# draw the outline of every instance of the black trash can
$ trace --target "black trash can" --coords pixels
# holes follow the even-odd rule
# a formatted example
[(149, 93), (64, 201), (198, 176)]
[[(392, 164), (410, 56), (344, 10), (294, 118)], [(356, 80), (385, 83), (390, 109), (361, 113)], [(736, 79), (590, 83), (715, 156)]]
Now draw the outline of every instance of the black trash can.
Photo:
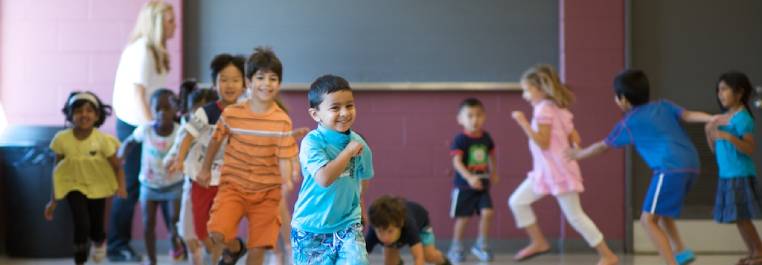
[(0, 137), (0, 183), (2, 183), (0, 203), (4, 209), (0, 217), (5, 221), (0, 222), (5, 232), (2, 238), (5, 246), (5, 254), (14, 257), (47, 258), (59, 258), (72, 256), (73, 228), (70, 211), (65, 201), (59, 201), (53, 222), (45, 220), (43, 214), (45, 206), (51, 196), (52, 181), (51, 177), (56, 157), (48, 147), (55, 133), (62, 129), (61, 127), (41, 126), (13, 126), (6, 129)]

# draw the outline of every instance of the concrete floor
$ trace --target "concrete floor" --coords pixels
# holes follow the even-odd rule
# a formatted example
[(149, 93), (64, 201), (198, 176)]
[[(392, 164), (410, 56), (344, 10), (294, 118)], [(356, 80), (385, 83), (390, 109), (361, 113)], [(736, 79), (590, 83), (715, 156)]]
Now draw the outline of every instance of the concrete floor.
[[(488, 263), (480, 263), (475, 261), (473, 257), (469, 257), (468, 261), (460, 264), (511, 264), (534, 265), (549, 265), (553, 264), (576, 265), (586, 265), (595, 264), (597, 257), (593, 255), (583, 254), (577, 254), (563, 255), (551, 254), (538, 257), (529, 261), (518, 263), (511, 261), (512, 254), (499, 254), (494, 262)], [(5, 257), (0, 257), (0, 264), (5, 265), (68, 265), (73, 264), (73, 259), (13, 259)], [(741, 256), (717, 255), (699, 255), (693, 265), (719, 265), (734, 264)], [(663, 264), (658, 256), (649, 255), (622, 256), (622, 265), (652, 265)], [(159, 264), (190, 264), (187, 262), (171, 262), (168, 256), (159, 256)], [(380, 254), (375, 254), (370, 257), (371, 264), (383, 264), (383, 259)], [(105, 262), (100, 265), (132, 265), (141, 263), (113, 263)], [(412, 264), (411, 258), (408, 256), (403, 257), (405, 264)], [(242, 260), (237, 264), (245, 264)], [(87, 264), (95, 264), (92, 261)]]

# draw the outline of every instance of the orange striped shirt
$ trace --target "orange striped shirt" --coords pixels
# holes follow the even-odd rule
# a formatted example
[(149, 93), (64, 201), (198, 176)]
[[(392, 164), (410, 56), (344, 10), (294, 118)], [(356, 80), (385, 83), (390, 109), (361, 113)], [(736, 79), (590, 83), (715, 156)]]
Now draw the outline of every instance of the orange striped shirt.
[(274, 105), (271, 109), (264, 113), (256, 113), (251, 111), (246, 103), (226, 107), (215, 127), (213, 139), (220, 141), (227, 139), (227, 146), (225, 150), (223, 163), (220, 174), (220, 185), (229, 185), (243, 192), (258, 192), (278, 187), (282, 182), (279, 166), (279, 159), (291, 159), (298, 154), (297, 144), (291, 134), (292, 123), (288, 115), (280, 108)]

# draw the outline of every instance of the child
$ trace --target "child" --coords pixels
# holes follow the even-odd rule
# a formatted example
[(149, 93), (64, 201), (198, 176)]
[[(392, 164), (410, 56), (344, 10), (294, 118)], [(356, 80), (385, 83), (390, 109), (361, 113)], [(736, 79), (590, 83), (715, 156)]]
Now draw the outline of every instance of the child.
[(401, 264), (400, 247), (409, 246), (416, 265), (421, 265), (426, 262), (436, 264), (451, 264), (436, 247), (434, 234), (430, 222), (428, 212), (420, 204), (395, 197), (385, 195), (379, 198), (370, 205), (368, 212), (368, 217), (371, 226), (366, 236), (366, 252), (371, 253), (376, 244), (384, 246), (384, 254), (385, 264)]
[(93, 258), (94, 262), (100, 262), (106, 257), (105, 230), (105, 198), (112, 196), (115, 192), (122, 198), (126, 197), (126, 191), (123, 172), (115, 154), (119, 146), (118, 140), (112, 136), (100, 132), (97, 128), (102, 125), (111, 112), (111, 107), (102, 103), (98, 97), (90, 92), (73, 92), (68, 97), (63, 110), (67, 123), (74, 126), (57, 133), (51, 142), (50, 148), (56, 155), (56, 166), (53, 173), (53, 181), (52, 196), (45, 209), (44, 215), (47, 220), (53, 220), (54, 211), (57, 205), (56, 200), (66, 199), (71, 210), (74, 226), (74, 259), (76, 264), (83, 264), (87, 261), (90, 249), (89, 240), (93, 242), (94, 251)]
[[(698, 156), (696, 149), (681, 125), (680, 121), (693, 122), (707, 122), (714, 118), (706, 113), (690, 111), (684, 109), (671, 102), (664, 100), (649, 101), (649, 83), (645, 74), (639, 70), (629, 69), (617, 75), (614, 81), (615, 103), (627, 114), (614, 128), (607, 138), (581, 150), (573, 148), (567, 152), (568, 158), (576, 160), (584, 159), (602, 153), (611, 147), (622, 148), (628, 145), (634, 145), (637, 151), (653, 171), (653, 177), (644, 201), (640, 220), (655, 246), (667, 264), (685, 264), (695, 259), (692, 251), (685, 249), (673, 219), (679, 217), (684, 197), (692, 183), (697, 176), (700, 168)], [(672, 256), (677, 251), (679, 257)], [(660, 221), (664, 227), (660, 227)]]
[(355, 120), (355, 103), (350, 85), (344, 78), (333, 75), (325, 75), (318, 78), (311, 84), (308, 95), (310, 117), (318, 123), (318, 127), (307, 134), (302, 141), (299, 157), (302, 164), (303, 183), (300, 189), (291, 224), (292, 228), (291, 238), (294, 264), (368, 264), (368, 259), (361, 221), (362, 217), (362, 192), (366, 189), (368, 180), (373, 177), (372, 153), (364, 139), (351, 128)]
[(719, 170), (719, 176), (714, 213), (714, 219), (719, 223), (735, 223), (749, 251), (749, 256), (740, 260), (737, 264), (748, 265), (755, 265), (762, 264), (762, 243), (755, 227), (751, 220), (762, 218), (762, 211), (760, 205), (760, 187), (757, 180), (755, 167), (751, 156), (755, 150), (754, 132), (755, 126), (751, 110), (748, 104), (752, 88), (751, 83), (745, 74), (738, 72), (728, 72), (720, 76), (716, 89), (717, 100), (727, 120), (725, 125), (719, 125), (717, 121), (707, 124), (710, 146), (715, 152)]
[[(282, 63), (270, 49), (258, 48), (246, 61), (245, 76), (248, 88), (252, 91), (252, 96), (244, 102), (227, 107), (223, 112), (215, 127), (214, 134), (210, 142), (197, 180), (201, 186), (209, 185), (213, 158), (224, 140), (228, 143), (224, 153), (224, 162), (220, 172), (219, 190), (213, 202), (207, 227), (213, 243), (220, 247), (225, 247), (220, 264), (233, 264), (248, 251), (247, 264), (262, 264), (265, 250), (273, 248), (277, 242), (277, 238), (281, 223), (278, 209), (281, 199), (281, 189), (291, 189), (292, 158), (296, 156), (298, 150), (291, 131), (292, 125), (290, 118), (274, 101), (280, 88), (280, 82), (282, 75)], [(240, 221), (244, 216), (248, 222), (248, 245), (236, 238), (237, 230)]]
[(159, 89), (152, 94), (150, 100), (152, 115), (155, 119), (152, 123), (141, 125), (124, 141), (124, 145), (119, 149), (119, 157), (123, 157), (129, 153), (136, 144), (142, 144), (140, 183), (140, 200), (143, 211), (144, 237), (148, 256), (150, 264), (156, 264), (156, 237), (155, 233), (156, 217), (156, 211), (159, 206), (166, 210), (162, 210), (165, 220), (169, 220), (169, 229), (172, 245), (170, 256), (175, 257), (175, 253), (183, 251), (182, 239), (178, 236), (176, 226), (179, 217), (180, 203), (182, 192), (182, 174), (168, 172), (163, 164), (164, 159), (170, 149), (178, 131), (179, 125), (175, 122), (177, 110), (176, 104), (177, 98), (173, 92), (167, 89)]
[[(180, 212), (178, 234), (183, 238), (190, 249), (191, 253), (191, 260), (193, 264), (202, 264), (203, 255), (201, 251), (201, 242), (196, 232), (196, 227), (193, 221), (192, 186), (192, 180), (190, 176), (186, 174), (184, 180)], [(181, 119), (181, 127), (185, 127), (195, 112), (206, 104), (217, 100), (217, 93), (210, 89), (198, 89), (190, 92), (186, 91), (187, 96), (186, 103), (186, 114)], [(185, 137), (187, 130), (181, 129), (176, 138), (171, 149), (164, 160), (164, 165), (169, 166), (171, 171), (171, 166), (174, 162), (181, 144)], [(185, 163), (191, 162), (186, 159)], [(204, 224), (198, 224), (204, 226)]]
[(462, 243), (462, 237), (466, 226), (470, 217), (476, 214), (480, 215), (479, 234), (476, 244), (471, 248), (471, 253), (478, 257), (480, 261), (491, 261), (494, 257), (488, 246), (487, 236), (494, 213), (489, 188), (497, 183), (498, 179), (495, 166), (494, 145), (489, 133), (482, 129), (486, 116), (484, 106), (478, 99), (468, 98), (461, 103), (457, 118), (458, 123), (463, 127), (464, 131), (456, 135), (451, 145), (452, 163), (456, 171), (454, 181), (455, 188), (452, 193), (452, 199), (450, 211), (450, 216), (455, 219), (453, 241), (447, 257), (456, 262), (463, 262), (465, 258), (465, 253)]
[(196, 110), (189, 121), (181, 130), (186, 133), (183, 137), (178, 153), (171, 167), (172, 171), (182, 171), (191, 179), (191, 201), (195, 234), (203, 243), (207, 251), (211, 256), (211, 261), (218, 261), (222, 253), (222, 248), (215, 248), (213, 243), (209, 237), (207, 226), (213, 201), (217, 193), (220, 180), (220, 170), (226, 143), (222, 142), (217, 152), (212, 155), (213, 159), (211, 170), (211, 179), (207, 187), (200, 185), (198, 177), (203, 162), (216, 124), (225, 108), (236, 103), (243, 93), (245, 85), (244, 78), (244, 58), (224, 53), (215, 56), (210, 65), (212, 83), (220, 97), (216, 102), (211, 102)]
[(509, 204), (519, 228), (524, 228), (530, 238), (530, 244), (516, 254), (513, 260), (522, 261), (549, 251), (550, 246), (544, 237), (537, 223), (531, 204), (548, 194), (555, 196), (568, 221), (585, 239), (589, 245), (597, 250), (600, 257), (598, 265), (618, 264), (618, 258), (608, 247), (599, 230), (582, 209), (578, 194), (584, 191), (580, 169), (576, 161), (567, 161), (563, 153), (573, 145), (579, 145), (579, 136), (572, 122), (573, 115), (567, 110), (573, 101), (573, 94), (566, 86), (562, 85), (558, 76), (550, 65), (538, 65), (526, 71), (521, 78), (521, 84), (523, 91), (523, 98), (533, 106), (533, 116), (531, 124), (520, 111), (513, 111), (513, 117), (530, 140), (529, 145), (533, 160), (533, 169), (510, 197)]

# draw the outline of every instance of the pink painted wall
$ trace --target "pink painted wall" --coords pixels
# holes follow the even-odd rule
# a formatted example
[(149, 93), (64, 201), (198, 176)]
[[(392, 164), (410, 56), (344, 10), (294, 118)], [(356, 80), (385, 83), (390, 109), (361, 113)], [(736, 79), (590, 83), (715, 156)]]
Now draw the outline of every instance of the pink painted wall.
[[(139, 11), (146, 0), (0, 0), (0, 101), (6, 112), (10, 124), (63, 125), (64, 118), (60, 111), (69, 93), (75, 90), (89, 90), (95, 92), (104, 102), (111, 103), (114, 78), (122, 49), (126, 46)], [(182, 64), (182, 22), (183, 8), (181, 0), (166, 0), (174, 6), (177, 25), (174, 38), (168, 42), (171, 62), (171, 70), (167, 86), (175, 91), (181, 82)], [(133, 229), (134, 238), (142, 239), (142, 228), (138, 204)], [(107, 132), (114, 134), (115, 116), (107, 120), (102, 129)], [(163, 238), (166, 233), (164, 227), (159, 225), (158, 232)]]
[[(0, 102), (4, 105), (10, 124), (32, 124), (63, 125), (64, 118), (60, 111), (69, 93), (74, 90), (91, 90), (106, 102), (111, 103), (114, 78), (121, 51), (125, 47), (140, 8), (147, 1), (141, 0), (0, 0), (0, 74)], [(174, 38), (168, 43), (171, 59), (171, 70), (168, 85), (175, 90), (180, 83), (182, 70), (182, 0), (170, 0), (174, 6), (178, 26)], [(114, 132), (113, 118), (105, 123), (104, 130)]]

